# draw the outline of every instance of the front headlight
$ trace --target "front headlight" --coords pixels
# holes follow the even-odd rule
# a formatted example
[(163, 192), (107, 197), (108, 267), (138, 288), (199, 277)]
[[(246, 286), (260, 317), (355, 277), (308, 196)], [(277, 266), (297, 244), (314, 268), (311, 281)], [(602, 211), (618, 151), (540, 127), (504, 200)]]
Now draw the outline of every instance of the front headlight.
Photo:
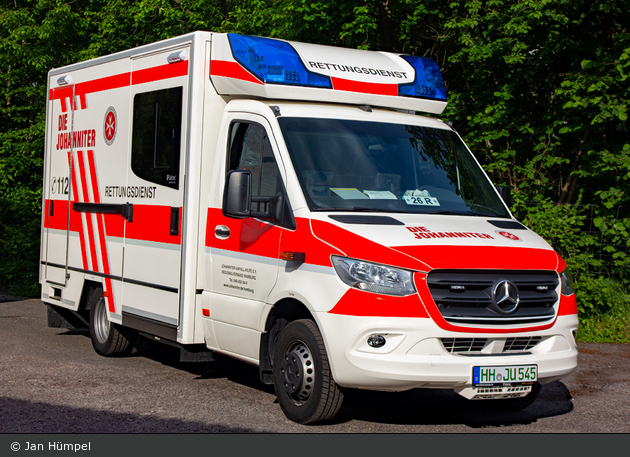
[(354, 288), (375, 293), (398, 296), (404, 296), (416, 293), (416, 290), (412, 280), (413, 272), (409, 271), (345, 257), (332, 256), (332, 262), (335, 270), (343, 282)]
[(561, 294), (567, 296), (574, 294), (574, 291), (572, 285), (572, 281), (571, 276), (568, 270), (566, 269), (560, 274), (561, 284)]

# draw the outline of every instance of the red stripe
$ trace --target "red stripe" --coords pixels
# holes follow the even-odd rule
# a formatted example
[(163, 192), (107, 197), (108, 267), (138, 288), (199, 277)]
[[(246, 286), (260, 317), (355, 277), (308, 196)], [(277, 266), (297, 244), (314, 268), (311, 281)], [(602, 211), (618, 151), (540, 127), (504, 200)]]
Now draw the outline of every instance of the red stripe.
[(75, 95), (84, 97), (85, 94), (125, 87), (130, 86), (131, 77), (131, 73), (129, 72), (124, 73), (97, 79), (76, 84)]
[[(86, 243), (83, 227), (83, 218), (81, 214), (73, 212), (70, 214), (76, 214), (76, 218), (71, 216), (71, 225), (70, 230), (75, 230), (79, 232), (81, 252), (83, 267), (86, 271), (88, 267)], [(78, 202), (78, 190), (75, 171), (75, 164), (70, 151), (68, 151), (69, 164), (71, 165), (71, 173), (72, 187), (71, 191), (73, 194), (73, 202)], [(75, 223), (72, 224), (74, 218)]]
[[(170, 235), (170, 206), (144, 205), (134, 204), (134, 222), (127, 225), (127, 239), (174, 244), (181, 244), (181, 235), (177, 236)], [(64, 200), (55, 200), (54, 215), (45, 217), (45, 227), (50, 229), (67, 230), (67, 220), (68, 202)], [(123, 238), (125, 234), (123, 225), (124, 219), (118, 214), (103, 214), (104, 228), (103, 233), (111, 237)], [(81, 213), (72, 210), (71, 214), (70, 231), (77, 232), (83, 238), (82, 222)], [(46, 214), (49, 214), (50, 200), (45, 201)], [(181, 234), (182, 218), (182, 212), (180, 207), (179, 231)], [(84, 269), (88, 268), (84, 262)], [(73, 186), (77, 185), (73, 181)]]
[(560, 301), (558, 313), (558, 316), (573, 315), (577, 315), (578, 311), (575, 293), (570, 296), (566, 296), (562, 295), (560, 297)]
[[(206, 246), (237, 252), (278, 259), (279, 255), (279, 244), (280, 228), (271, 224), (259, 221), (253, 218), (241, 219), (234, 219), (223, 216), (221, 209), (216, 209), (208, 208), (206, 235)], [(216, 237), (214, 233), (216, 225), (226, 225), (230, 230), (231, 234), (229, 238), (225, 240), (221, 240)]]
[(54, 211), (53, 215), (50, 215), (50, 210), (51, 200), (47, 199), (45, 203), (45, 228), (60, 230), (68, 230), (68, 200), (54, 200)]
[(281, 237), (281, 251), (294, 252), (304, 252), (306, 255), (305, 263), (329, 267), (332, 267), (331, 260), (331, 255), (343, 255), (343, 252), (321, 240), (313, 231), (312, 222), (306, 218), (296, 218), (297, 229), (295, 231), (283, 230)]
[[(85, 213), (85, 217), (87, 221), (87, 225), (90, 249), (92, 265), (92, 270), (99, 273), (98, 260), (96, 250), (93, 221), (91, 213)], [(83, 151), (77, 151), (79, 166), (79, 174), (81, 182), (81, 186), (83, 195), (83, 202), (90, 203), (85, 170), (86, 169), (83, 156)]]
[(314, 234), (319, 238), (335, 246), (346, 254), (347, 256), (377, 263), (382, 263), (412, 270), (421, 270), (426, 271), (430, 268), (423, 261), (408, 255), (403, 249), (387, 247), (331, 223), (318, 220), (312, 220), (311, 223)]
[(210, 71), (212, 76), (219, 76), (242, 80), (262, 85), (263, 83), (251, 73), (245, 69), (237, 62), (216, 60), (211, 61)]
[[(97, 214), (96, 216), (98, 227), (100, 248), (104, 274), (110, 275), (110, 269), (106, 243), (103, 216), (102, 214)], [(95, 203), (100, 203), (99, 189), (93, 154), (93, 150), (87, 150), (89, 169), (91, 179), (94, 198)], [(108, 303), (109, 312), (115, 313), (114, 295), (110, 278), (106, 278), (106, 287), (109, 292), (106, 296)]]
[(424, 318), (429, 318), (429, 316), (417, 294), (404, 297), (398, 297), (382, 295), (358, 290), (351, 287), (329, 313), (344, 315), (378, 317)]
[(57, 89), (51, 89), (49, 96), (51, 100), (60, 100), (62, 112), (66, 112), (68, 109), (66, 99), (73, 97), (73, 86), (75, 95), (79, 97), (80, 105), (79, 109), (84, 109), (87, 107), (86, 94), (109, 90), (156, 81), (187, 75), (189, 70), (189, 64), (187, 60), (182, 62), (172, 63), (140, 70), (118, 74), (96, 79)]
[(73, 95), (73, 86), (66, 87), (55, 89), (51, 89), (50, 98), (52, 100), (60, 100), (62, 112), (67, 112), (68, 108), (67, 106), (66, 99), (72, 99)]
[[(209, 247), (277, 259), (281, 251), (298, 252), (306, 253), (306, 263), (331, 267), (330, 256), (334, 254), (339, 255), (343, 253), (318, 239), (312, 233), (309, 220), (304, 218), (296, 218), (297, 229), (293, 231), (284, 229), (252, 218), (244, 219), (234, 219), (223, 216), (221, 209), (209, 208), (207, 213), (206, 236), (205, 245)], [(221, 240), (216, 237), (214, 232), (217, 225), (226, 225), (232, 233), (227, 240)]]
[(398, 96), (398, 84), (385, 84), (365, 82), (356, 81), (333, 77), (331, 77), (332, 84), (334, 89), (344, 91), (364, 93), (369, 94), (379, 95)]
[(134, 85), (166, 79), (188, 75), (188, 60), (180, 62), (134, 71), (132, 74), (131, 84)]
[[(170, 226), (171, 206), (149, 205), (145, 205), (133, 204), (133, 223), (126, 223), (125, 238), (130, 239), (181, 245), (181, 223), (182, 211), (180, 207), (179, 235), (175, 236), (170, 234)], [(112, 219), (106, 219), (108, 225)]]
[(558, 263), (558, 255), (552, 250), (521, 247), (475, 246), (441, 246), (432, 245), (430, 246), (400, 246), (392, 248), (409, 255), (429, 265), (431, 269), (523, 269), (552, 270), (557, 271)]

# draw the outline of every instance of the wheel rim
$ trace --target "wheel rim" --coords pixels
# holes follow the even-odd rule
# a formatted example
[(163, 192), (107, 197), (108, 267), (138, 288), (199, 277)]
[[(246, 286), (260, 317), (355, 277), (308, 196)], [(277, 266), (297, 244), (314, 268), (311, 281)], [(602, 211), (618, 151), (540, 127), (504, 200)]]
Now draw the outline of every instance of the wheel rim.
[(312, 393), (315, 381), (315, 365), (310, 350), (306, 344), (299, 340), (291, 345), (283, 357), (280, 365), (280, 369), (283, 379), (284, 390), (292, 401), (297, 405), (301, 405), (308, 401)]
[(107, 317), (107, 311), (105, 307), (105, 303), (103, 298), (101, 297), (95, 305), (94, 316), (94, 331), (97, 341), (102, 344), (106, 342), (109, 336), (110, 330), (110, 323)]

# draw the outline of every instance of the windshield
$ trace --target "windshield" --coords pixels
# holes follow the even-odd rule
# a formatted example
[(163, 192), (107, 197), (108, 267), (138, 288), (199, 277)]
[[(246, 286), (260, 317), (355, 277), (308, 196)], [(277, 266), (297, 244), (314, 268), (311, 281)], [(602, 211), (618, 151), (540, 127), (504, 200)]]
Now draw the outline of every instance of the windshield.
[(458, 136), (452, 131), (419, 126), (333, 119), (279, 117), (279, 122), (296, 172), (311, 211), (365, 211), (477, 215), (496, 217), (511, 217), (489, 181)]

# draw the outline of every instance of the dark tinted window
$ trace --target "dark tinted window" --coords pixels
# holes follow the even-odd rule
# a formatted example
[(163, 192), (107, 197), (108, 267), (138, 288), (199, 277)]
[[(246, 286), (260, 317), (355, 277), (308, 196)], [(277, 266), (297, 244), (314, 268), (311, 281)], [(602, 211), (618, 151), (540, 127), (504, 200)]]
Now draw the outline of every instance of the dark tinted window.
[(271, 146), (269, 139), (264, 128), (260, 125), (244, 122), (232, 123), (228, 170), (250, 170), (252, 177), (252, 196), (274, 196), (281, 191), (281, 183), (279, 170)]
[(417, 126), (335, 119), (298, 118), (280, 117), (279, 122), (297, 175), (311, 210), (336, 211), (385, 211), (411, 213), (455, 214), (500, 217), (510, 217), (508, 211), (488, 179), (458, 136), (450, 130)]
[(134, 98), (132, 146), (131, 168), (134, 173), (139, 177), (157, 184), (175, 189), (179, 189), (179, 175), (183, 87), (177, 87), (168, 89), (136, 94)]

